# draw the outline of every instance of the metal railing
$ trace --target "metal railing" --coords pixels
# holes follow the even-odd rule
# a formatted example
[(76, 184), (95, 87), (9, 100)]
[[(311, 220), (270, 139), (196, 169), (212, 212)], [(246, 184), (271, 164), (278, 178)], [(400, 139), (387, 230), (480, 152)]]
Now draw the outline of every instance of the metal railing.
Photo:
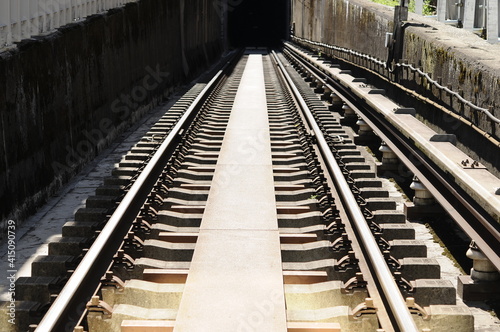
[(113, 8), (118, 7), (130, 2), (135, 2), (138, 0), (0, 0), (0, 49), (10, 46), (22, 40), (51, 31), (67, 24), (81, 20), (88, 16), (106, 11)]
[[(478, 33), (490, 43), (498, 43), (500, 39), (500, 28), (499, 24), (500, 18), (500, 14), (499, 10), (500, 4), (500, 0), (437, 0), (436, 13), (436, 19), (441, 22), (463, 28)], [(422, 15), (424, 4), (424, 0), (416, 0), (415, 13)]]
[[(417, 68), (410, 64), (404, 63), (398, 63), (394, 66), (406, 69), (423, 78), (425, 78), (427, 83), (434, 86), (438, 89), (445, 92), (456, 99), (465, 106), (467, 106), (474, 110), (484, 114), (494, 123), (500, 123), (500, 119), (496, 117), (492, 114), (491, 109), (482, 108), (465, 99), (458, 93), (441, 84), (437, 81), (432, 79), (430, 75)], [(296, 36), (292, 36), (292, 40), (306, 44), (313, 48), (318, 48), (334, 50), (338, 53), (340, 58), (347, 58), (347, 56), (340, 56), (343, 54), (370, 62), (382, 68), (386, 69), (387, 65), (385, 61), (379, 59), (366, 54), (349, 49), (324, 43), (314, 41)]]

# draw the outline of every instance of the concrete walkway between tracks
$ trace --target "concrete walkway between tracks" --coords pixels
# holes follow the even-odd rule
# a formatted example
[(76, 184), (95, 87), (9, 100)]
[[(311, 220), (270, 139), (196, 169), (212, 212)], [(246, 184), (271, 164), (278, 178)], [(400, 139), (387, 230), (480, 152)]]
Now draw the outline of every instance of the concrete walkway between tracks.
[(273, 175), (270, 139), (262, 57), (260, 54), (250, 54), (232, 110), (216, 167), (190, 269), (175, 325), (175, 331), (286, 331), (286, 318), (280, 246)]

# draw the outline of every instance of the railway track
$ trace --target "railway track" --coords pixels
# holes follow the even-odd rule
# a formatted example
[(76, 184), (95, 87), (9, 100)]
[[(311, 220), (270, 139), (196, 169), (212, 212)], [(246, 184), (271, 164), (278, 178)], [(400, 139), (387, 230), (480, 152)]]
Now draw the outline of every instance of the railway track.
[[(125, 156), (113, 175), (79, 214), (88, 217), (67, 226), (51, 253), (34, 264), (34, 276), (17, 282), (28, 285), (19, 305), (27, 308), (23, 323), (38, 331), (170, 331), (299, 331), (474, 331), (473, 315), (467, 307), (456, 302), (456, 290), (449, 281), (440, 279), (440, 267), (435, 259), (427, 258), (426, 246), (415, 238), (415, 231), (407, 222), (400, 202), (377, 176), (372, 157), (356, 145), (352, 133), (341, 124), (343, 117), (326, 102), (311, 87), (281, 53), (247, 50), (240, 58), (227, 65), (207, 84), (197, 85)], [(44, 289), (34, 295), (28, 290)], [(68, 270), (68, 278), (60, 276)]]

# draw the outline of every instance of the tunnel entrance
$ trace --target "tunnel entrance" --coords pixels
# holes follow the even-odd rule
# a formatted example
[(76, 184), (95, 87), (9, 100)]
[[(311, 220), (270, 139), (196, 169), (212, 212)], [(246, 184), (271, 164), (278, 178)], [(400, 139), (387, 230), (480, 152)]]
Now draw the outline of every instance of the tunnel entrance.
[(287, 38), (289, 30), (289, 0), (228, 0), (228, 35), (230, 47), (249, 47), (256, 46), (275, 47), (281, 45), (281, 40)]

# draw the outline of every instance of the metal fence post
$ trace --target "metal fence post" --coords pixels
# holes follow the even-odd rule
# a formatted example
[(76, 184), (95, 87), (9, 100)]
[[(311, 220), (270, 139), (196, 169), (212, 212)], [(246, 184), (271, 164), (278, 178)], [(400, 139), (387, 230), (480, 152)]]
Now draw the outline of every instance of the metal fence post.
[(447, 0), (437, 0), (437, 20), (440, 22), (445, 22), (446, 18), (447, 2)]
[(11, 42), (11, 35), (10, 31), (11, 27), (10, 14), (10, 0), (0, 0), (0, 47), (3, 47), (5, 45), (9, 45)]
[(29, 0), (29, 7), (30, 29), (30, 34), (31, 36), (39, 34), (40, 30), (40, 17), (39, 4), (39, 0)]
[(464, 29), (472, 31), (474, 27), (475, 7), (475, 0), (464, 0), (464, 8), (463, 27)]
[(421, 15), (423, 15), (423, 8), (424, 4), (423, 0), (415, 0), (415, 13)]
[(499, 19), (499, 15), (498, 6), (499, 8), (498, 0), (489, 0), (487, 3), (487, 38), (488, 42), (493, 43), (498, 43), (499, 35), (499, 27), (498, 23)]
[(20, 38), (23, 39), (28, 38), (31, 36), (30, 25), (30, 2), (25, 0), (26, 1), (20, 1)]
[(10, 14), (11, 26), (12, 42), (17, 42), (21, 40), (21, 30), (20, 9), (20, 1), (16, 0), (10, 0)]

